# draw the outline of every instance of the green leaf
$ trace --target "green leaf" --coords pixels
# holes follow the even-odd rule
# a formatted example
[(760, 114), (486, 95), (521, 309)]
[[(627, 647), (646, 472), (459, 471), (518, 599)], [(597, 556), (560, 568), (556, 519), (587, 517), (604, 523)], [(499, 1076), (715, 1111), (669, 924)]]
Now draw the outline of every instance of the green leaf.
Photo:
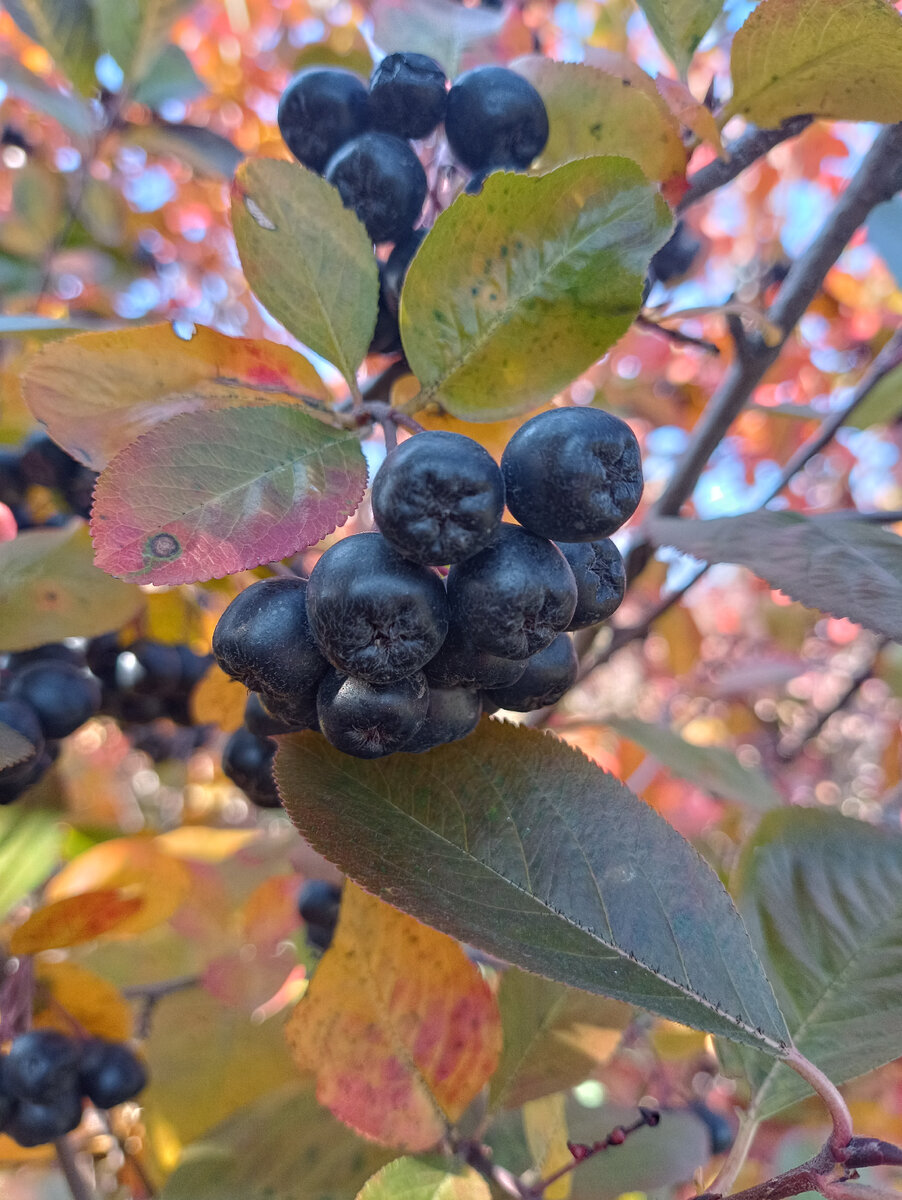
[(779, 1055), (787, 1038), (784, 1023), (737, 912), (713, 872), (679, 834), (619, 782), (569, 746), (536, 731), (487, 719), (466, 740), (419, 755), (398, 754), (379, 761), (354, 760), (329, 746), (319, 734), (283, 738), (275, 768), (286, 809), (302, 835), (360, 885), (430, 925), (518, 965), (562, 982), (643, 1006), (678, 1021), (740, 1040)]
[(723, 8), (724, 0), (637, 0), (662, 47), (677, 67), (681, 75), (685, 77), (692, 58), (703, 37)]
[[(178, 1166), (161, 1193), (160, 1200), (299, 1200), (353, 1200), (368, 1177), (391, 1157), (392, 1152), (363, 1141), (318, 1105), (308, 1084), (291, 1084), (239, 1110), (201, 1140), (187, 1147)], [(185, 1066), (193, 1071), (200, 1087), (209, 1091), (210, 1081), (190, 1063), (194, 1053), (187, 1046)]]
[(159, 53), (144, 77), (134, 90), (134, 99), (156, 110), (167, 101), (189, 101), (207, 92), (206, 86), (198, 76), (184, 51), (177, 45), (167, 44)]
[(407, 358), (422, 387), (424, 401), (435, 400), (460, 419), (487, 421), (519, 415), (542, 405), (600, 357), (629, 327), (639, 308), (642, 286), (651, 256), (665, 241), (671, 226), (670, 210), (633, 161), (614, 157), (589, 157), (570, 162), (536, 179), (501, 171), (490, 176), (479, 196), (461, 195), (437, 220), (411, 264), (401, 296), (401, 334)]
[[(739, 873), (738, 903), (775, 989), (797, 1048), (838, 1085), (902, 1055), (902, 836), (823, 810), (786, 808), (767, 814), (744, 851)], [(806, 1084), (791, 1070), (743, 1049), (742, 1058), (752, 1085), (754, 1114), (762, 1120), (811, 1093)]]
[(733, 752), (722, 747), (695, 745), (668, 728), (629, 718), (615, 718), (605, 722), (613, 729), (641, 747), (669, 771), (713, 795), (758, 809), (768, 809), (782, 804), (782, 798), (761, 772), (742, 766)]
[(528, 79), (541, 94), (549, 116), (550, 134), (548, 143), (532, 169), (533, 173), (543, 174), (555, 167), (578, 158), (594, 155), (616, 155), (628, 157), (638, 164), (647, 178), (658, 181), (685, 174), (687, 155), (680, 136), (680, 126), (658, 95), (624, 83), (620, 76), (582, 64), (557, 62), (540, 55), (530, 55), (511, 64), (517, 73)]
[(83, 140), (89, 138), (94, 130), (94, 123), (90, 109), (78, 96), (65, 94), (26, 68), (14, 57), (3, 54), (0, 58), (0, 78), (7, 86), (11, 93), (38, 111), (51, 117), (76, 138)]
[(287, 403), (183, 413), (157, 425), (119, 453), (101, 475), (95, 490), (92, 525), (97, 565), (111, 574), (134, 581), (175, 584), (216, 578), (285, 557), (321, 540), (354, 512), (366, 489), (367, 466), (356, 432), (337, 429), (307, 414), (299, 405)]
[(761, 0), (734, 37), (731, 55), (733, 94), (725, 117), (740, 114), (759, 125), (771, 127), (794, 115), (808, 114), (836, 119), (890, 123), (902, 120), (902, 17), (888, 0)]
[(87, 527), (78, 521), (63, 528), (31, 530), (20, 533), (14, 540), (0, 544), (0, 652), (18, 651), (69, 637), (93, 637), (123, 626), (139, 612), (143, 605), (143, 597), (136, 587), (110, 578), (94, 566), (91, 541)]
[(9, 911), (34, 889), (44, 883), (58, 864), (62, 839), (62, 829), (53, 813), (47, 811), (15, 805), (0, 808), (0, 919), (5, 918)]
[(91, 0), (100, 48), (114, 58), (124, 73), (127, 85), (143, 80), (149, 73), (166, 40), (172, 24), (193, 6), (196, 0)]
[(490, 1083), (490, 1108), (516, 1108), (528, 1101), (570, 1088), (587, 1078), (598, 1064), (607, 1058), (634, 1013), (627, 1005), (509, 967), (502, 976), (498, 997), (504, 1033), (502, 1056)]
[(35, 748), (34, 744), (26, 737), (0, 720), (0, 770), (18, 764), (29, 758)]
[(434, 1157), (426, 1158), (402, 1157), (388, 1164), (369, 1180), (358, 1195), (357, 1200), (490, 1200), (491, 1194), (487, 1183), (471, 1167)]
[(652, 517), (645, 526), (649, 537), (656, 545), (673, 547), (697, 559), (711, 563), (739, 563), (798, 602), (838, 617), (847, 618), (868, 628), (896, 639), (902, 639), (902, 538), (869, 523), (829, 517), (807, 517), (787, 512), (762, 511), (732, 517), (704, 520)]
[(96, 86), (94, 67), (100, 52), (96, 41), (90, 0), (4, 0), (4, 7), (23, 32), (44, 47), (60, 68), (82, 92), (91, 92)]
[(378, 273), (371, 242), (360, 220), (342, 205), (337, 190), (320, 177), (296, 164), (270, 159), (251, 160), (238, 172), (232, 192), (232, 223), (241, 260), (248, 282), (260, 300), (288, 331), (315, 352), (333, 363), (352, 386), (373, 334), (378, 306)]
[(125, 142), (138, 146), (153, 155), (176, 157), (191, 167), (197, 174), (231, 179), (244, 156), (229, 139), (210, 130), (188, 124), (174, 124), (158, 121), (150, 125), (129, 127), (123, 138)]
[(865, 429), (875, 425), (893, 424), (902, 416), (902, 366), (886, 374), (874, 387), (863, 402), (858, 406), (846, 422), (847, 425), (860, 429)]

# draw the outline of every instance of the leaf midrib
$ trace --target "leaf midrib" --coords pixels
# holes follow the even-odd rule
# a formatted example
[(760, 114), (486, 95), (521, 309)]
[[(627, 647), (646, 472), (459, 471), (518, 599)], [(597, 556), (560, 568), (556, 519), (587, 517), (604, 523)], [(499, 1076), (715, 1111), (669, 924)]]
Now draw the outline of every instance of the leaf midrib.
[[(701, 1008), (714, 1014), (723, 1021), (753, 1038), (758, 1048), (765, 1047), (782, 1058), (786, 1048), (754, 1027), (738, 1021), (725, 1010), (719, 1012), (708, 999), (682, 986), (667, 976), (635, 958), (631, 959), (628, 954), (615, 944), (609, 943), (585, 927), (577, 926), (582, 933), (632, 966), (637, 966), (673, 989), (681, 995), (698, 1003)], [(493, 867), (472, 855), (465, 847), (448, 839), (392, 803), (389, 788), (385, 797), (381, 796), (359, 778), (351, 775), (349, 769), (338, 766), (338, 771), (346, 772), (351, 783), (365, 788), (380, 801), (387, 799), (395, 812), (442, 844), (468, 856), (471, 862), (503, 882), (509, 887), (525, 895), (557, 921), (564, 921), (569, 927), (573, 924), (539, 897), (516, 884)], [(443, 780), (442, 787), (448, 786)]]

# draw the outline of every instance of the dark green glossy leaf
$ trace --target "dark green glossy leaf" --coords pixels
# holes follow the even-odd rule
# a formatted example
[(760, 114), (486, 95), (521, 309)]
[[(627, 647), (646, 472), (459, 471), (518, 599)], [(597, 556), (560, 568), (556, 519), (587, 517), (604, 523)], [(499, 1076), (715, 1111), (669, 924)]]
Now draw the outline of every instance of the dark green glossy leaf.
[(365, 888), (433, 926), (515, 964), (562, 982), (646, 1007), (671, 1018), (781, 1054), (786, 1037), (784, 1023), (739, 916), (713, 872), (681, 836), (618, 781), (569, 746), (539, 732), (486, 719), (469, 738), (422, 755), (396, 755), (377, 761), (355, 760), (331, 748), (319, 734), (283, 738), (276, 766), (279, 785), (289, 815), (310, 843)]
[[(738, 904), (775, 990), (797, 1048), (838, 1084), (902, 1055), (902, 836), (827, 811), (792, 808), (768, 813), (744, 852), (739, 873)], [(754, 1112), (763, 1119), (811, 1093), (794, 1071), (743, 1049), (739, 1052), (752, 1085)]]

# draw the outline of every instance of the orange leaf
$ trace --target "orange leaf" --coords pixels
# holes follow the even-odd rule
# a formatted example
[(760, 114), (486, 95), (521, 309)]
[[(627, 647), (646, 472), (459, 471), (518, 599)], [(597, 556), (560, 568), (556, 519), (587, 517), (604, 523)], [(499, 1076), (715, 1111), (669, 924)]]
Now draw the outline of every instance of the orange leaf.
[(344, 889), (338, 926), (332, 948), (324, 955), (307, 992), (287, 1023), (287, 1034), (297, 1065), (316, 1072), (318, 1101), (365, 1137), (405, 1150), (419, 1152), (434, 1145), (480, 1091), (496, 1067), (501, 1047), (501, 1021), (493, 994), (458, 943), (347, 883)]
[(126, 1041), (133, 1035), (132, 1009), (114, 985), (80, 965), (70, 962), (53, 963), (39, 962), (36, 966), (36, 993), (34, 1023), (36, 1027), (56, 1029), (69, 1035), (73, 1034), (73, 1023), (92, 1036), (118, 1041)]
[(236, 731), (243, 722), (248, 693), (244, 686), (229, 678), (218, 665), (213, 664), (193, 691), (190, 700), (191, 715), (196, 724), (214, 724), (228, 732)]
[(114, 888), (79, 894), (52, 902), (34, 911), (25, 922), (14, 931), (10, 940), (10, 949), (14, 955), (29, 955), (91, 941), (120, 927), (143, 907), (143, 900), (137, 896), (127, 897)]
[(191, 876), (184, 864), (158, 848), (150, 838), (133, 837), (115, 839), (95, 845), (74, 859), (49, 881), (45, 889), (45, 899), (52, 901), (106, 888), (118, 889), (142, 901), (140, 908), (118, 925), (116, 934), (133, 934), (143, 932), (169, 919), (179, 907), (190, 889)]

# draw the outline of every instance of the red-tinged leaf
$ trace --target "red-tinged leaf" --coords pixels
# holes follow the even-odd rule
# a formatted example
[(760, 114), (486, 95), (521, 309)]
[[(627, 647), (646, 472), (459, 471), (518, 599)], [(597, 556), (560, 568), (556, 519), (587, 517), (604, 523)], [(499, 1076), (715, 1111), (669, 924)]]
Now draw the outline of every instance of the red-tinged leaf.
[(29, 360), (22, 386), (29, 408), (55, 440), (86, 465), (99, 470), (128, 445), (152, 427), (181, 413), (273, 402), (273, 392), (285, 392), (327, 403), (332, 397), (309, 362), (288, 347), (260, 340), (232, 338), (200, 326), (189, 339), (179, 337), (168, 323), (108, 332), (83, 334), (46, 345)]
[(713, 146), (720, 157), (724, 157), (725, 153), (719, 128), (712, 112), (701, 102), (696, 99), (685, 83), (660, 74), (656, 78), (656, 88), (678, 121), (701, 140)]
[(14, 931), (10, 939), (10, 951), (16, 955), (36, 954), (46, 950), (62, 948), (94, 940), (105, 934), (118, 929), (144, 905), (140, 896), (127, 896), (116, 889), (103, 889), (54, 901), (34, 911), (25, 922)]
[(501, 1050), (501, 1022), (494, 997), (477, 969), (454, 940), (347, 883), (344, 889), (336, 938), (317, 969), (309, 989), (285, 1027), (298, 1066), (316, 1071), (318, 1100), (344, 1122), (369, 1138), (413, 1152), (436, 1145), (450, 1123), (456, 1121), (492, 1075)]
[(358, 438), (284, 404), (178, 416), (150, 432), (120, 453), (98, 482), (92, 520), (97, 565), (112, 575), (135, 581), (175, 584), (211, 579), (280, 559), (319, 541), (353, 514), (366, 488), (367, 468)]

